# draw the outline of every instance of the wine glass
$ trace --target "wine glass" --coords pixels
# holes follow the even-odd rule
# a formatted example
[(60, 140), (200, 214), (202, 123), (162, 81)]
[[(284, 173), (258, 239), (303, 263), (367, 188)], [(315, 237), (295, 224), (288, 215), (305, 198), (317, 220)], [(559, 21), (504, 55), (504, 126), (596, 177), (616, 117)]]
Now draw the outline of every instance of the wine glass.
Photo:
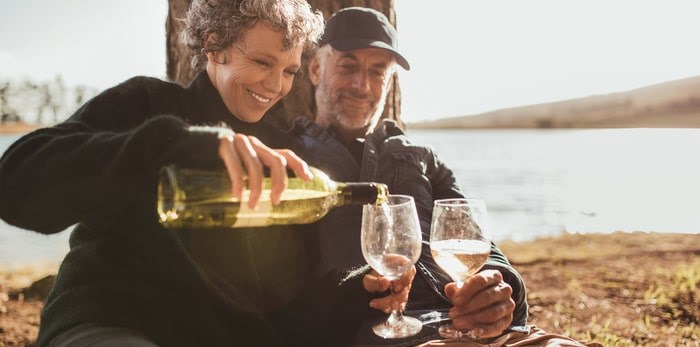
[[(431, 253), (435, 261), (455, 282), (458, 288), (462, 286), (465, 280), (477, 273), (489, 257), (491, 247), (486, 204), (483, 199), (471, 198), (459, 198), (457, 199), (441, 199), (435, 201), (431, 225), (430, 243)], [(449, 338), (473, 337), (469, 332), (465, 332), (454, 329), (452, 324), (443, 324), (438, 331), (442, 337)]]
[[(420, 258), (422, 238), (415, 203), (411, 196), (399, 195), (388, 195), (386, 203), (372, 205), (368, 204), (363, 206), (361, 237), (362, 253), (368, 264), (380, 274), (392, 281), (397, 280)], [(392, 311), (387, 320), (373, 326), (374, 334), (384, 338), (401, 338), (416, 335), (422, 328), (422, 323), (416, 318), (403, 316), (402, 309)], [(393, 283), (391, 289), (392, 294), (395, 293)]]

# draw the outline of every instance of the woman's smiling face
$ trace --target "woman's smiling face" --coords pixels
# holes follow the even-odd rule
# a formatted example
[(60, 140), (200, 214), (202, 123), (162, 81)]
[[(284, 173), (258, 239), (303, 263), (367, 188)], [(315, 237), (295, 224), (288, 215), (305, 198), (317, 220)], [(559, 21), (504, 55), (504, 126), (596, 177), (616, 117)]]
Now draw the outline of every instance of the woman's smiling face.
[(301, 57), (303, 49), (301, 45), (285, 50), (283, 44), (284, 34), (274, 30), (264, 22), (259, 21), (245, 33), (242, 38), (224, 51), (208, 53), (207, 73), (214, 86), (218, 91), (228, 110), (237, 118), (246, 122), (258, 122), (270, 108), (290, 91), (295, 77), (301, 66)]

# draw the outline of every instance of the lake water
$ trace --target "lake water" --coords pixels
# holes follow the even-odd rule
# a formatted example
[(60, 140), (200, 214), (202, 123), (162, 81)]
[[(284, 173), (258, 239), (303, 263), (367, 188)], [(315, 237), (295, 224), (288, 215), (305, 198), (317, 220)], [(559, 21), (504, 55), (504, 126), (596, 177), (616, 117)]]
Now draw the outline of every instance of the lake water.
[[(417, 143), (432, 145), (455, 172), (463, 189), (468, 195), (486, 198), (490, 214), (495, 241), (508, 240), (524, 241), (569, 232), (657, 231), (700, 234), (700, 162), (697, 158), (700, 150), (700, 129), (606, 129), (595, 130), (409, 130), (409, 134)], [(47, 236), (15, 228), (0, 221), (0, 267), (7, 268), (30, 264), (57, 263), (67, 251), (68, 232)], [(0, 135), (0, 153), (4, 151), (19, 135)]]

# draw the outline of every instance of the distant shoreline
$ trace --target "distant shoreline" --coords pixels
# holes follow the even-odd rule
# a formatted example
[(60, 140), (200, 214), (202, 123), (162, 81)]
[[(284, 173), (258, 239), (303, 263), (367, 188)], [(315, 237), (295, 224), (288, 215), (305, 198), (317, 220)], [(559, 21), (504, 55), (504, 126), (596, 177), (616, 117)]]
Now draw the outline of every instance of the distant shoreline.
[(41, 127), (40, 125), (33, 124), (29, 124), (22, 122), (13, 122), (8, 124), (6, 123), (0, 123), (0, 134), (19, 134), (26, 133), (32, 131)]
[(567, 125), (540, 124), (526, 116), (509, 120), (500, 120), (496, 118), (490, 118), (480, 115), (475, 115), (473, 119), (465, 117), (444, 118), (430, 121), (410, 122), (406, 123), (406, 129), (457, 130), (501, 130), (550, 129), (554, 130), (565, 129), (610, 129), (633, 128), (674, 128), (695, 129), (700, 128), (700, 113), (673, 114), (669, 113), (662, 116), (647, 116), (606, 119), (595, 121), (582, 121), (578, 123), (571, 123)]
[(419, 122), (407, 123), (408, 128), (474, 128), (478, 129), (527, 128), (550, 128), (554, 129), (569, 128), (700, 128), (700, 76), (693, 77), (656, 84), (621, 92), (527, 105), (498, 109), (478, 114), (451, 117)]

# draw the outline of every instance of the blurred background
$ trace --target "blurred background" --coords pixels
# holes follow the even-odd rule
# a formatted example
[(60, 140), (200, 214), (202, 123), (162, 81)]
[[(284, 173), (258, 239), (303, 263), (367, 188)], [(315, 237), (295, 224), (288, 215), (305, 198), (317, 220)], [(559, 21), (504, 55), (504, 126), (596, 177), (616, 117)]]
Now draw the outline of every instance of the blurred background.
[[(410, 71), (399, 70), (402, 118), (411, 137), (418, 143), (434, 146), (455, 171), (465, 192), (487, 199), (496, 240), (523, 240), (575, 232), (652, 231), (700, 234), (698, 205), (700, 168), (694, 154), (700, 146), (700, 47), (691, 40), (700, 29), (700, 2), (676, 0), (654, 1), (458, 0), (411, 1), (394, 0), (401, 49), (412, 65)], [(138, 74), (165, 78), (166, 64), (165, 51), (168, 2), (126, 0), (118, 2), (26, 0), (0, 3), (0, 154), (25, 131), (64, 120), (80, 105), (102, 90)], [(0, 223), (0, 268), (60, 260), (67, 250), (68, 231), (48, 237)]]

